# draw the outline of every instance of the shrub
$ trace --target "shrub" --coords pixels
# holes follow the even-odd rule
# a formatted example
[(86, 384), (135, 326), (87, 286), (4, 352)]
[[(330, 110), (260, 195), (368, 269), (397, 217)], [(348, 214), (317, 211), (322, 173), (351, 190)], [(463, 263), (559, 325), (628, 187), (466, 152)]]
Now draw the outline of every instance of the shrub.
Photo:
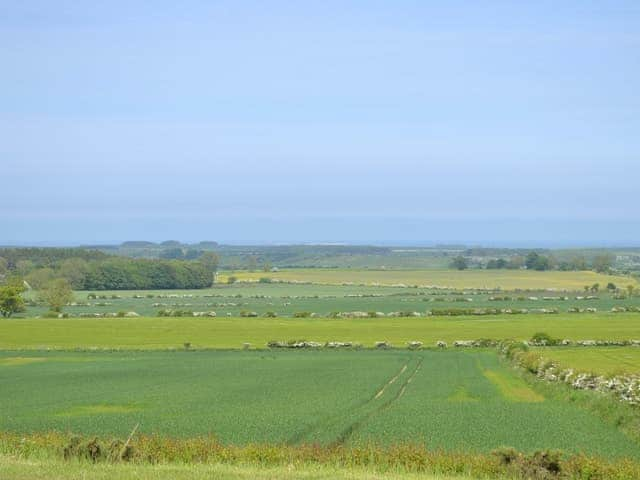
[(550, 346), (559, 344), (559, 340), (552, 337), (545, 332), (537, 332), (531, 337), (531, 342), (535, 344), (549, 345)]

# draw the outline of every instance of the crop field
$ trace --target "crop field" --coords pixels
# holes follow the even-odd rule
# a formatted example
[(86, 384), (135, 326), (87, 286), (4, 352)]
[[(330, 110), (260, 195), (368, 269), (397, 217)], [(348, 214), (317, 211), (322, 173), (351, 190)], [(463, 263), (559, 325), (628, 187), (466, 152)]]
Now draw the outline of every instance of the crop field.
[[(302, 312), (314, 313), (320, 316), (329, 316), (336, 312), (380, 312), (387, 315), (393, 312), (417, 312), (422, 314), (443, 309), (525, 309), (533, 311), (553, 308), (565, 313), (572, 309), (594, 309), (599, 312), (606, 312), (619, 307), (640, 307), (640, 295), (617, 297), (614, 293), (603, 291), (597, 293), (533, 291), (523, 292), (512, 292), (473, 290), (448, 290), (417, 288), (354, 286), (243, 283), (231, 285), (217, 285), (210, 289), (200, 290), (75, 292), (75, 301), (63, 310), (71, 316), (115, 315), (119, 312), (134, 312), (143, 316), (156, 316), (162, 311), (203, 312), (214, 312), (218, 316), (238, 316), (252, 312), (258, 315), (276, 315), (280, 317), (292, 317)], [(31, 317), (46, 314), (47, 306), (34, 304), (19, 316)], [(30, 298), (36, 299), (36, 295), (31, 293)]]
[(498, 339), (510, 338), (528, 340), (537, 332), (543, 331), (557, 338), (617, 340), (640, 339), (640, 313), (515, 315), (483, 316), (338, 319), (320, 318), (239, 318), (235, 317), (203, 318), (119, 318), (75, 319), (5, 319), (0, 322), (0, 349), (91, 348), (158, 349), (181, 348), (184, 342), (190, 342), (194, 348), (241, 348), (244, 342), (251, 343), (252, 348), (264, 348), (270, 340), (353, 341), (371, 348), (376, 341), (387, 341), (402, 349), (408, 341), (418, 340), (431, 347), (439, 340), (448, 341), (485, 338)]
[(549, 347), (540, 349), (544, 356), (556, 361), (563, 367), (575, 369), (579, 371), (591, 372), (604, 375), (631, 374), (640, 374), (640, 348), (636, 347), (599, 347), (595, 348), (573, 347), (569, 348), (565, 347)]
[(536, 290), (549, 289), (575, 291), (582, 291), (586, 285), (598, 283), (603, 287), (610, 282), (623, 287), (629, 284), (637, 285), (637, 281), (628, 277), (595, 273), (591, 271), (574, 271), (568, 272), (556, 271), (504, 270), (424, 270), (321, 269), (323, 268), (309, 269), (300, 268), (270, 272), (227, 272), (219, 274), (219, 281), (224, 282), (232, 275), (240, 280), (256, 281), (264, 277), (282, 281), (315, 282), (313, 283), (340, 285), (345, 283), (364, 284), (395, 285), (400, 284), (460, 289), (469, 288), (515, 290)]
[(0, 353), (0, 383), (11, 386), (0, 391), (0, 430), (26, 432), (55, 430), (91, 434), (124, 436), (139, 422), (141, 432), (183, 437), (212, 435), (228, 444), (263, 442), (282, 444), (316, 443), (326, 445), (388, 444), (398, 442), (424, 444), (435, 449), (485, 452), (507, 443), (525, 452), (539, 448), (560, 448), (570, 452), (582, 451), (599, 456), (640, 458), (640, 448), (613, 426), (570, 404), (544, 397), (499, 362), (494, 351), (461, 351), (270, 352), (124, 352), (102, 353), (42, 352), (24, 353), (6, 352)]

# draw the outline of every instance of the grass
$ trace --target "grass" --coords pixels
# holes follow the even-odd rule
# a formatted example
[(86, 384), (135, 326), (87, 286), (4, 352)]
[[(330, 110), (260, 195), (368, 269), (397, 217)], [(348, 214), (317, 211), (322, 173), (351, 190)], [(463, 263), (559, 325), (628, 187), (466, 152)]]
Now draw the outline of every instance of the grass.
[(626, 373), (635, 374), (640, 374), (640, 348), (636, 347), (599, 347), (595, 348), (573, 347), (569, 348), (565, 347), (551, 348), (539, 349), (544, 356), (556, 361), (561, 365), (568, 368), (573, 368), (579, 371), (592, 372), (605, 375), (613, 375)]
[[(493, 351), (449, 351), (405, 352), (393, 351), (331, 352), (290, 351), (277, 353), (228, 351), (224, 352), (188, 352), (38, 353), (48, 360), (0, 368), (0, 384), (12, 386), (0, 391), (0, 430), (23, 433), (54, 431), (123, 437), (139, 422), (140, 433), (189, 438), (212, 436), (229, 446), (250, 444), (352, 446), (417, 444), (434, 450), (486, 453), (505, 444), (526, 452), (546, 448), (557, 448), (574, 453), (582, 452), (607, 458), (640, 458), (640, 447), (609, 423), (566, 402), (541, 397), (509, 369), (502, 365)], [(65, 361), (71, 355), (85, 361)]]
[(360, 342), (370, 347), (377, 341), (386, 340), (399, 347), (404, 347), (406, 341), (419, 340), (432, 347), (437, 340), (453, 341), (457, 340), (485, 338), (503, 339), (507, 338), (528, 339), (536, 332), (544, 331), (556, 338), (585, 339), (640, 339), (640, 313), (598, 313), (594, 314), (542, 314), (457, 317), (430, 317), (343, 319), (245, 318), (224, 317), (212, 318), (130, 318), (68, 319), (0, 319), (0, 349), (44, 349), (106, 348), (153, 349), (182, 348), (183, 342), (191, 342), (194, 348), (241, 348), (244, 342), (250, 342), (256, 348), (264, 348), (269, 340), (305, 339), (312, 341), (349, 341)]
[(482, 372), (499, 390), (503, 396), (505, 398), (512, 401), (521, 402), (540, 402), (544, 401), (544, 397), (533, 390), (520, 379), (511, 375), (507, 375), (501, 372), (490, 370), (486, 370)]
[(549, 289), (583, 291), (584, 286), (599, 283), (603, 288), (610, 282), (623, 287), (628, 284), (637, 285), (637, 281), (629, 277), (601, 274), (590, 271), (569, 272), (555, 271), (503, 270), (470, 270), (460, 271), (447, 269), (439, 270), (408, 270), (334, 269), (315, 269), (302, 268), (298, 269), (281, 270), (277, 272), (224, 272), (219, 275), (219, 282), (224, 283), (231, 274), (240, 280), (257, 281), (263, 276), (276, 280), (310, 282), (339, 285), (344, 283), (392, 285), (397, 284), (435, 286), (460, 289), (465, 288), (486, 288), (491, 289), (500, 288), (505, 290), (526, 289), (534, 290)]
[(383, 473), (370, 469), (331, 466), (314, 464), (306, 465), (289, 465), (269, 467), (260, 465), (192, 464), (135, 465), (121, 464), (100, 464), (96, 465), (86, 462), (64, 462), (56, 458), (34, 459), (25, 459), (0, 454), (0, 477), (4, 480), (84, 480), (88, 478), (95, 480), (205, 480), (219, 479), (224, 480), (284, 480), (291, 479), (384, 480), (407, 479), (436, 480), (460, 480), (473, 478), (468, 476), (457, 476), (385, 472)]
[[(501, 292), (461, 291), (445, 291), (437, 289), (358, 286), (244, 283), (232, 285), (217, 285), (210, 289), (198, 290), (134, 291), (76, 292), (76, 305), (64, 307), (65, 312), (71, 315), (87, 315), (134, 311), (143, 316), (153, 316), (164, 309), (207, 312), (214, 311), (220, 316), (240, 316), (242, 311), (254, 311), (261, 315), (271, 311), (282, 317), (291, 317), (297, 312), (314, 312), (326, 316), (337, 311), (376, 311), (385, 313), (402, 311), (423, 312), (428, 310), (448, 308), (513, 308), (522, 309), (557, 308), (564, 313), (570, 308), (595, 308), (599, 311), (610, 311), (612, 307), (627, 306), (640, 306), (640, 296), (616, 300), (609, 292), (600, 292), (597, 299), (577, 300), (578, 296), (585, 297), (584, 293), (523, 292), (506, 294)], [(19, 316), (30, 317), (44, 314), (47, 309), (45, 305), (28, 306), (26, 313)], [(37, 299), (35, 292), (29, 292), (28, 298)], [(92, 293), (106, 298), (88, 298)]]

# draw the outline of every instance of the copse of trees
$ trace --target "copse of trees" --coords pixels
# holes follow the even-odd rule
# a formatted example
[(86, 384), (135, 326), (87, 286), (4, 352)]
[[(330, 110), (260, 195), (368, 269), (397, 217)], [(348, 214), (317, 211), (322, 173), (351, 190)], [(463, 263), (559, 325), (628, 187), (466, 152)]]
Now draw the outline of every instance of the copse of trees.
[(19, 270), (20, 262), (30, 264), (31, 268), (38, 267), (52, 266), (66, 259), (81, 259), (86, 261), (107, 259), (110, 256), (97, 250), (89, 250), (81, 248), (27, 248), (0, 248), (0, 255), (6, 262), (6, 266), (11, 270)]
[(90, 264), (83, 283), (83, 289), (90, 290), (156, 289), (197, 289), (210, 287), (213, 282), (213, 272), (200, 262), (171, 260), (159, 260), (112, 258), (107, 260)]
[(75, 290), (164, 289), (195, 289), (211, 287), (213, 281), (213, 276), (218, 267), (219, 259), (214, 253), (191, 253), (188, 257), (198, 257), (198, 261), (185, 259), (188, 255), (182, 255), (183, 260), (153, 259), (137, 259), (107, 255), (97, 252), (88, 252), (81, 249), (27, 249), (5, 249), (1, 250), (7, 257), (0, 257), (0, 279), (9, 275), (17, 275), (23, 277), (28, 286), (39, 292), (56, 280), (63, 279)]
[(468, 262), (466, 258), (462, 256), (456, 256), (451, 262), (450, 267), (459, 270), (464, 270), (468, 268)]

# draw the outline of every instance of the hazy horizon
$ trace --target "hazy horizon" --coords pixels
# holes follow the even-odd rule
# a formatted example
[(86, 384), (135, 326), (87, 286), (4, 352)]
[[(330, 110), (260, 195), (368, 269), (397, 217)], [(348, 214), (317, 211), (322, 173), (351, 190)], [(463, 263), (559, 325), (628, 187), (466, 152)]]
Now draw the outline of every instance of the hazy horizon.
[(181, 3), (33, 1), (6, 4), (0, 19), (2, 76), (0, 83), (0, 244), (69, 245), (169, 239), (249, 244), (330, 242), (409, 245), (452, 243), (509, 246), (640, 246), (640, 211), (637, 192), (640, 175), (640, 4), (631, 1), (601, 2), (344, 2), (330, 1), (320, 4), (276, 2), (205, 2), (190, 0)]

